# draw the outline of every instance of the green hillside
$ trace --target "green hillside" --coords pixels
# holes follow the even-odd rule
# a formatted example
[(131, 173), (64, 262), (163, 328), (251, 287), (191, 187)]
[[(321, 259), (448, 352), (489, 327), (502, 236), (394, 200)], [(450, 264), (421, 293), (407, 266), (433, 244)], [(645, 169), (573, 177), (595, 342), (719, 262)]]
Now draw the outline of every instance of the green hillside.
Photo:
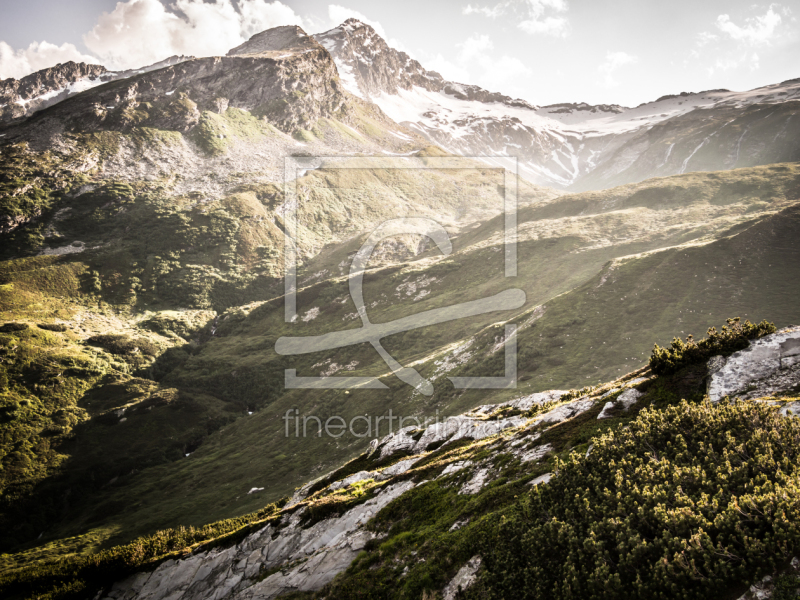
[[(280, 231), (273, 232), (269, 212), (281, 198), (276, 188), (243, 188), (218, 201), (196, 204), (192, 198), (168, 198), (150, 183), (124, 188), (100, 187), (65, 201), (69, 216), (54, 221), (61, 245), (79, 238), (87, 249), (80, 253), (12, 258), (3, 262), (2, 320), (11, 324), (2, 331), (6, 388), (3, 398), (3, 510), (4, 550), (40, 545), (44, 554), (88, 549), (179, 525), (197, 525), (254, 511), (362, 451), (368, 439), (286, 438), (282, 416), (291, 409), (319, 417), (392, 414), (435, 418), (536, 391), (595, 385), (643, 365), (654, 341), (665, 344), (675, 332), (697, 333), (733, 314), (757, 320), (767, 317), (780, 326), (799, 321), (796, 302), (799, 176), (796, 165), (777, 165), (717, 173), (694, 173), (596, 192), (558, 197), (522, 187), (518, 278), (503, 278), (501, 222), (497, 217), (453, 227), (454, 254), (443, 258), (435, 248), (414, 255), (419, 240), (410, 239), (381, 253), (365, 279), (365, 296), (372, 322), (384, 322), (426, 310), (484, 297), (518, 285), (528, 297), (520, 312), (497, 312), (392, 336), (383, 345), (399, 361), (434, 379), (434, 396), (421, 396), (389, 374), (387, 367), (369, 345), (294, 357), (279, 357), (273, 347), (282, 335), (308, 335), (357, 326), (343, 266), (365, 238), (317, 229), (333, 241), (311, 253), (301, 270), (297, 323), (283, 321)], [(451, 174), (432, 172), (399, 182), (393, 173), (366, 173), (363, 198), (346, 200), (358, 182), (344, 181), (322, 170), (304, 176), (310, 207), (338, 201), (365, 207), (404, 186), (449, 186)], [(495, 351), (505, 321), (519, 324), (519, 382), (517, 390), (454, 390), (445, 376), (500, 376), (504, 353)], [(388, 390), (284, 390), (283, 371), (295, 367), (299, 375), (339, 374), (381, 376)], [(496, 171), (474, 173), (474, 186), (486, 185), (486, 211), (497, 205)]]

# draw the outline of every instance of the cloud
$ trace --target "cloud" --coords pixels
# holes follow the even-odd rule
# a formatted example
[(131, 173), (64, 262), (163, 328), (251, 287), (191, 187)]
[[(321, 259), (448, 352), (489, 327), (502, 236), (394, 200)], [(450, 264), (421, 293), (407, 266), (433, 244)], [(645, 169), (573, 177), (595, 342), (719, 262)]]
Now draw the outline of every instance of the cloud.
[(58, 63), (71, 61), (80, 62), (97, 63), (98, 59), (80, 52), (73, 44), (65, 43), (60, 46), (46, 42), (34, 42), (24, 49), (15, 50), (5, 42), (0, 41), (0, 79), (11, 78), (20, 78), (35, 71), (53, 66)]
[(750, 72), (760, 70), (760, 56), (755, 52), (744, 51), (743, 53), (732, 56), (728, 55), (721, 58), (717, 58), (713, 64), (705, 69), (710, 76), (717, 72), (723, 72), (734, 70), (740, 67), (749, 67)]
[(568, 20), (562, 16), (554, 16), (545, 12), (563, 13), (567, 11), (568, 7), (565, 0), (528, 0), (527, 2), (529, 9), (529, 18), (519, 23), (518, 27), (528, 34), (536, 34), (540, 33), (557, 37), (565, 37), (568, 33)]
[(566, 0), (514, 0), (500, 3), (490, 7), (474, 6), (470, 4), (462, 8), (462, 14), (467, 15), (475, 14), (494, 19), (509, 12), (519, 15), (521, 19), (516, 26), (526, 33), (533, 35), (538, 34), (550, 35), (556, 37), (566, 37), (569, 32), (569, 20), (562, 15), (569, 9)]
[(503, 91), (507, 93), (516, 89), (519, 81), (532, 75), (532, 71), (519, 59), (506, 55), (498, 57), (492, 55), (494, 44), (489, 35), (475, 34), (460, 43), (456, 44), (458, 51), (454, 61), (446, 59), (440, 54), (433, 56), (422, 56), (423, 62), (427, 67), (440, 73), (446, 79), (462, 83), (474, 83), (492, 91)]
[(275, 26), (293, 24), (302, 25), (302, 20), (292, 9), (278, 1), (270, 2), (263, 0), (239, 0), (235, 6), (232, 0), (216, 0), (210, 3), (199, 0), (178, 0), (167, 9), (159, 0), (130, 0), (117, 3), (112, 13), (102, 13), (93, 29), (83, 37), (84, 43), (111, 68), (130, 68), (153, 63), (176, 54), (200, 56), (223, 55), (230, 49), (242, 43), (256, 33)]
[(607, 87), (614, 87), (619, 84), (614, 77), (614, 73), (622, 66), (638, 63), (638, 58), (625, 52), (620, 51), (614, 52), (609, 51), (606, 55), (604, 62), (598, 67), (598, 71), (604, 75), (604, 82)]
[(462, 8), (462, 14), (466, 15), (477, 14), (489, 18), (497, 18), (505, 13), (511, 3), (508, 2), (498, 4), (493, 7), (484, 7), (469, 5)]
[(459, 57), (459, 62), (466, 63), (473, 59), (477, 59), (479, 61), (486, 56), (486, 53), (494, 49), (494, 45), (489, 36), (476, 34), (461, 43), (455, 45), (460, 48)]
[[(738, 25), (733, 22), (728, 14), (722, 14), (717, 17), (716, 26), (719, 30), (734, 40), (752, 45), (758, 45), (769, 44), (776, 35), (776, 31), (782, 22), (782, 17), (775, 9), (779, 5), (770, 5), (765, 15), (746, 18), (743, 26)], [(783, 12), (787, 14), (788, 8)]]
[(469, 70), (444, 58), (440, 52), (433, 56), (423, 56), (423, 60), (425, 68), (437, 72), (447, 80), (459, 82), (466, 82), (470, 81), (470, 75)]

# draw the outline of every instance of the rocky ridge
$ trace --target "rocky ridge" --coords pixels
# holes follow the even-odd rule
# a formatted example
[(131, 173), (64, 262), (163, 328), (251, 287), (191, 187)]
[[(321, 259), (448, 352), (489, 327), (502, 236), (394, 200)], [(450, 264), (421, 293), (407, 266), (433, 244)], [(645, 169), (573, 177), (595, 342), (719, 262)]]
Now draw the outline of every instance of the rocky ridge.
[[(510, 166), (517, 158), (521, 174), (534, 183), (573, 190), (596, 189), (694, 170), (717, 170), (775, 162), (776, 149), (783, 160), (797, 160), (800, 150), (791, 140), (800, 89), (796, 80), (741, 93), (718, 90), (668, 95), (633, 108), (602, 104), (562, 103), (540, 107), (474, 86), (445, 81), (440, 74), (428, 70), (406, 54), (390, 47), (370, 26), (351, 18), (339, 27), (315, 36), (333, 56), (347, 90), (377, 104), (395, 121), (405, 123), (447, 150), (463, 155), (484, 157), (487, 163)], [(763, 106), (765, 110), (744, 114), (743, 107)], [(785, 140), (785, 144), (765, 144), (767, 140)], [(702, 122), (713, 115), (710, 123)]]
[(100, 65), (74, 62), (60, 63), (52, 67), (35, 72), (18, 80), (11, 78), (0, 81), (0, 122), (26, 117), (88, 89), (113, 81), (156, 70), (194, 58), (185, 56), (172, 56), (162, 61), (140, 68), (121, 71), (110, 71)]
[[(336, 575), (345, 570), (368, 541), (381, 536), (367, 526), (371, 518), (397, 498), (432, 479), (452, 478), (461, 495), (476, 495), (498, 476), (492, 457), (507, 453), (534, 467), (555, 449), (539, 440), (550, 429), (602, 406), (597, 420), (629, 411), (643, 396), (652, 379), (646, 368), (576, 397), (574, 392), (554, 391), (529, 395), (513, 401), (479, 407), (472, 411), (423, 428), (409, 427), (374, 441), (360, 463), (375, 461), (379, 469), (359, 471), (337, 480), (343, 469), (300, 488), (278, 518), (230, 549), (202, 551), (183, 559), (166, 561), (152, 572), (142, 573), (117, 583), (101, 597), (116, 600), (270, 599), (289, 592), (318, 590), (333, 580)], [(737, 365), (738, 381), (726, 380), (728, 395), (748, 394), (750, 382), (760, 378), (767, 355), (781, 348), (791, 357), (800, 346), (800, 328), (787, 328), (753, 342), (748, 349), (733, 354), (725, 363)], [(349, 490), (370, 497), (338, 516), (308, 523), (309, 512), (314, 500)], [(467, 439), (482, 443), (490, 455), (480, 460), (443, 460), (431, 471), (431, 458), (437, 455), (437, 450)], [(461, 567), (442, 592), (444, 598), (455, 598), (458, 591), (474, 584), (481, 566), (481, 556), (474, 556)], [(741, 598), (771, 598), (771, 577), (766, 577)], [(719, 381), (718, 357), (708, 362), (712, 392)], [(797, 385), (797, 378), (770, 389), (772, 395), (790, 393)], [(545, 485), (557, 474), (545, 473), (531, 479), (530, 485)], [(466, 521), (453, 522), (451, 532), (465, 526)]]

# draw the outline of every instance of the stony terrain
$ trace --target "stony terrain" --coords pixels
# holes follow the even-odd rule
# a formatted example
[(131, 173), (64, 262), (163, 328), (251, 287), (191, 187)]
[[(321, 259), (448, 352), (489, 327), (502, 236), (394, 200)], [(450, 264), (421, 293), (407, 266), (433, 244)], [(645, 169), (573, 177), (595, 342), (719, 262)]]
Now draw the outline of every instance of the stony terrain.
[[(435, 480), (457, 480), (458, 495), (481, 495), (488, 484), (500, 476), (496, 458), (501, 455), (521, 463), (523, 472), (538, 473), (546, 458), (563, 450), (556, 444), (544, 442), (549, 433), (591, 411), (596, 422), (630, 413), (637, 404), (645, 403), (654, 382), (652, 375), (646, 369), (595, 389), (575, 399), (563, 391), (542, 392), (495, 405), (488, 405), (423, 429), (410, 426), (374, 442), (359, 464), (367, 469), (370, 462), (381, 466), (374, 470), (362, 470), (338, 480), (348, 470), (339, 470), (298, 490), (278, 518), (231, 548), (195, 553), (186, 558), (164, 562), (154, 571), (140, 573), (116, 584), (99, 597), (140, 600), (225, 598), (270, 599), (292, 591), (314, 591), (323, 588), (350, 565), (360, 551), (378, 536), (370, 526), (370, 519), (393, 501), (430, 481), (432, 458), (437, 455)], [(800, 345), (800, 328), (787, 328), (751, 343), (750, 347), (725, 358), (727, 365), (737, 364), (737, 379), (725, 379), (724, 396), (752, 398), (751, 383), (764, 380), (764, 363), (782, 351), (792, 357)], [(780, 407), (781, 414), (792, 415), (792, 408), (799, 402), (780, 399), (797, 391), (800, 377), (788, 363), (779, 361), (776, 369), (785, 374), (779, 385), (773, 376), (767, 401)], [(355, 492), (370, 498), (337, 516), (317, 520), (309, 527), (308, 516), (316, 501)], [(452, 599), (459, 588), (467, 589), (480, 573), (481, 557), (469, 559), (440, 593)], [(713, 371), (723, 358), (715, 356), (710, 362), (709, 392), (713, 401), (720, 397), (719, 371)], [(770, 593), (757, 591), (768, 587), (771, 577), (741, 598), (770, 598)], [(548, 485), (554, 475), (548, 472), (529, 479), (528, 486)], [(483, 459), (465, 459), (473, 448), (483, 449)], [(464, 527), (467, 521), (453, 521), (450, 532)], [(461, 446), (458, 452), (444, 453), (436, 448)], [(590, 443), (585, 457), (593, 450)]]

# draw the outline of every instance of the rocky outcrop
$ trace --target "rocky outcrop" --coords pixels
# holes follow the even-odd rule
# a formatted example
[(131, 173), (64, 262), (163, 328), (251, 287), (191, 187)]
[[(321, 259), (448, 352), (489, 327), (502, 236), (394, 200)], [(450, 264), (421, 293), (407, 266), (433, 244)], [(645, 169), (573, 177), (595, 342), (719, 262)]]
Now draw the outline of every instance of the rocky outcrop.
[(612, 417), (615, 409), (619, 409), (626, 411), (643, 396), (642, 392), (633, 388), (629, 388), (620, 394), (614, 401), (610, 401), (606, 403), (597, 418), (600, 419), (608, 418)]
[(404, 52), (392, 48), (375, 31), (372, 27), (352, 17), (336, 28), (314, 36), (330, 53), (335, 60), (343, 81), (350, 92), (369, 100), (383, 94), (397, 94), (399, 89), (410, 90), (415, 87), (434, 92), (441, 92), (462, 100), (486, 103), (500, 103), (510, 107), (534, 109), (530, 104), (520, 99), (513, 99), (500, 93), (490, 92), (478, 86), (447, 81), (437, 72), (427, 70), (417, 61)]
[(257, 56), (270, 55), (275, 52), (288, 53), (295, 53), (310, 50), (318, 50), (320, 46), (313, 37), (306, 34), (300, 27), (292, 25), (273, 28), (254, 35), (246, 42), (230, 50), (226, 56)]
[(432, 91), (440, 91), (446, 83), (439, 73), (425, 70), (420, 63), (407, 55), (390, 47), (370, 26), (356, 19), (350, 18), (336, 28), (313, 36), (317, 41), (324, 46), (336, 62), (339, 73), (348, 91), (366, 99), (385, 93), (394, 94), (400, 89), (410, 89), (415, 86)]
[[(374, 534), (362, 528), (372, 516), (394, 499), (414, 487), (414, 482), (401, 482), (385, 488), (373, 498), (353, 508), (340, 517), (323, 520), (308, 528), (301, 526), (302, 509), (283, 516), (280, 523), (270, 524), (249, 536), (242, 542), (229, 548), (204, 552), (179, 560), (168, 560), (151, 572), (138, 574), (116, 584), (101, 597), (110, 600), (203, 600), (208, 599), (267, 600), (292, 591), (311, 591), (321, 588), (347, 567)], [(281, 570), (265, 575), (279, 566)]]
[[(47, 135), (47, 140), (38, 143), (48, 146), (53, 133), (62, 131), (68, 123), (73, 130), (85, 131), (108, 130), (127, 131), (134, 127), (149, 127), (187, 132), (197, 125), (204, 111), (219, 113), (222, 107), (239, 108), (266, 119), (279, 129), (291, 133), (300, 128), (310, 128), (322, 117), (339, 117), (346, 120), (346, 96), (339, 82), (335, 64), (326, 50), (298, 27), (281, 27), (258, 34), (225, 57), (212, 57), (187, 60), (152, 71), (141, 72), (69, 98), (51, 107), (25, 129), (24, 136), (29, 139), (39, 133)], [(11, 131), (9, 141), (17, 132)]]
[(460, 592), (464, 591), (473, 585), (477, 578), (476, 574), (480, 567), (482, 562), (481, 557), (476, 555), (469, 560), (457, 573), (444, 589), (442, 594), (443, 600), (455, 600)]
[(709, 364), (710, 376), (708, 386), (708, 394), (711, 401), (716, 402), (727, 396), (733, 396), (747, 399), (774, 395), (800, 386), (800, 327), (789, 327), (770, 335), (753, 341), (748, 348), (737, 352), (726, 358), (716, 356)]
[(108, 73), (107, 69), (100, 65), (73, 62), (69, 61), (28, 75), (18, 80), (11, 78), (0, 81), (0, 120), (7, 120), (26, 116), (64, 99), (82, 87), (87, 88), (108, 81), (110, 77), (101, 77)]
[(104, 66), (93, 64), (69, 62), (63, 63), (41, 70), (17, 80), (12, 78), (0, 81), (0, 122), (25, 117), (84, 91), (105, 83), (164, 68), (194, 58), (185, 56), (172, 56), (162, 61), (140, 68), (121, 71), (108, 71)]

